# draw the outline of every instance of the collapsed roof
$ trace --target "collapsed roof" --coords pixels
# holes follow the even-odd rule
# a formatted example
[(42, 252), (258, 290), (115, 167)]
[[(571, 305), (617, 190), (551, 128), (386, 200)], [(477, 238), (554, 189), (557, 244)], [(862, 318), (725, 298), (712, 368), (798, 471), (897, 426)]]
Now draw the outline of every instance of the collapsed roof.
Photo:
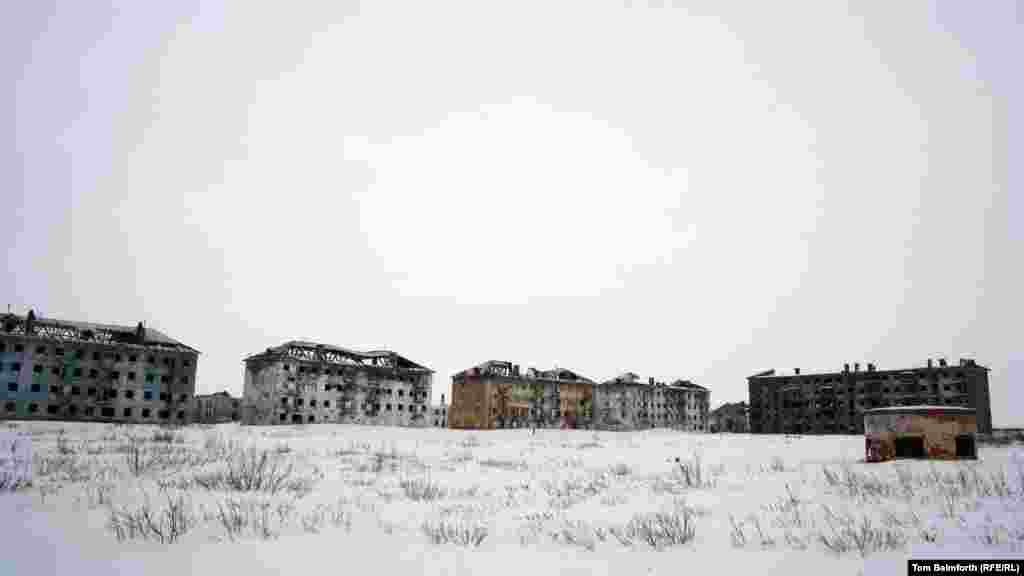
[(430, 369), (392, 351), (386, 350), (358, 351), (336, 346), (304, 341), (288, 341), (281, 345), (247, 357), (244, 362), (283, 358), (292, 358), (303, 361), (408, 371), (426, 373), (434, 373)]

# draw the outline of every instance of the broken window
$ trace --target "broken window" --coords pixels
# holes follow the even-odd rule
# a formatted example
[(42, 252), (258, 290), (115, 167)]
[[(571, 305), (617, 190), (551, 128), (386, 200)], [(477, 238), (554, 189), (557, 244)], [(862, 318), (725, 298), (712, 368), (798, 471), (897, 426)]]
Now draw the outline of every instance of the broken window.
[(19, 363), (12, 363), (11, 366), (11, 370), (15, 372), (20, 372), (21, 368), (21, 364)]
[(132, 412), (132, 409), (130, 408), (124, 408), (123, 411), (123, 417), (130, 417)]
[(64, 349), (62, 348), (56, 348), (55, 351), (55, 355), (58, 356), (63, 356), (64, 354)]
[(125, 390), (124, 393), (125, 398), (129, 399), (133, 399), (134, 397), (134, 390)]
[(169, 376), (167, 375), (161, 375), (161, 383), (168, 383), (169, 381)]
[(179, 397), (179, 401), (182, 402), (183, 402), (187, 401), (188, 397), (188, 395), (186, 394), (181, 394)]
[(97, 389), (93, 387), (89, 387), (87, 390), (87, 396), (92, 397), (96, 395), (96, 393)]
[(42, 355), (46, 353), (46, 349), (45, 346), (38, 346), (34, 352), (38, 355)]
[(110, 374), (110, 380), (115, 381), (119, 379), (119, 372), (115, 371), (111, 371)]
[(282, 407), (287, 405), (287, 397), (282, 397), (281, 400)]
[(24, 346), (21, 344), (15, 344), (14, 349), (15, 352), (23, 352), (24, 350)]
[(171, 397), (169, 393), (161, 393), (160, 396), (160, 400), (165, 402), (169, 402), (171, 399)]
[(56, 376), (60, 376), (61, 371), (62, 370), (58, 367), (55, 366), (51, 368), (51, 371), (52, 375)]
[(73, 373), (73, 377), (74, 377), (78, 378), (82, 376), (82, 369), (80, 368), (74, 368)]
[(28, 407), (28, 411), (31, 413), (36, 413), (38, 410), (38, 405), (34, 403), (30, 403)]
[(147, 362), (151, 364), (153, 364), (157, 361), (155, 361), (155, 357), (153, 355), (149, 355), (148, 357), (147, 355)]
[(170, 411), (168, 410), (160, 410), (158, 413), (159, 418), (164, 419), (168, 419), (170, 416)]
[(143, 399), (148, 401), (152, 400), (153, 395), (151, 391), (144, 391), (143, 395)]
[(151, 414), (151, 409), (145, 408), (144, 410), (143, 408), (141, 414), (143, 418), (149, 418)]
[(191, 365), (191, 361), (187, 359), (183, 360), (183, 365), (184, 367), (188, 367)]
[(127, 373), (127, 380), (130, 381), (134, 381), (135, 379), (135, 374), (134, 372), (131, 372)]
[(71, 394), (76, 396), (80, 395), (80, 391), (81, 391), (79, 386), (72, 386), (71, 389)]
[(39, 374), (37, 373), (42, 373), (43, 369), (42, 365), (35, 364), (33, 368), (33, 372)]
[(67, 409), (68, 414), (73, 416), (77, 414), (78, 410), (78, 406), (76, 405), (69, 405)]
[(129, 361), (132, 362), (137, 362), (137, 356), (133, 354), (129, 356)]
[(183, 420), (185, 415), (184, 411), (178, 411), (177, 414), (177, 419), (179, 420)]
[(31, 392), (33, 392), (37, 393), (41, 391), (41, 385), (39, 384), (32, 384), (31, 387)]
[(12, 382), (8, 384), (8, 391), (11, 392), (17, 392), (18, 390), (18, 384), (14, 382)]
[(311, 399), (313, 400), (310, 400), (310, 406), (311, 408), (315, 408), (317, 404), (317, 402), (315, 399)]
[(58, 412), (59, 406), (55, 405), (48, 405), (47, 410), (48, 414), (54, 415), (58, 414)]
[(101, 416), (111, 418), (115, 416), (115, 411), (113, 407), (103, 407), (101, 410)]
[(84, 411), (84, 415), (89, 416), (93, 416), (95, 412), (95, 408), (92, 406), (87, 406), (82, 410)]
[(323, 407), (325, 408), (329, 408), (330, 406), (330, 402), (328, 401), (324, 401), (323, 403)]
[(314, 423), (315, 421), (315, 416), (313, 415), (309, 415), (308, 418), (308, 422), (310, 423)]

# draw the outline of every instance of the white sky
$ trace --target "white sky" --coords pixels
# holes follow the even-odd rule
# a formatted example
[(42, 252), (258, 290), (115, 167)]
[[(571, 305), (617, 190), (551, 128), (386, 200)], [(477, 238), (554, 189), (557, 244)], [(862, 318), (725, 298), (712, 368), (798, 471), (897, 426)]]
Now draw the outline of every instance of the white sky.
[(746, 377), (765, 369), (836, 370), (845, 362), (900, 368), (925, 364), (926, 358), (972, 357), (990, 367), (995, 425), (1024, 425), (1024, 348), (1020, 343), (1024, 206), (1020, 168), (1023, 86), (1012, 65), (1024, 48), (1020, 11), (1012, 1), (923, 3), (755, 2), (363, 2), (190, 2), (172, 6), (27, 3), (0, 27), (1, 105), (14, 113), (0, 118), (0, 189), (10, 191), (0, 226), (10, 265), (0, 295), (17, 312), (131, 325), (141, 320), (201, 350), (198, 391), (242, 390), (242, 357), (290, 339), (305, 338), (353, 348), (390, 348), (435, 370), (435, 400), (448, 389), (451, 373), (491, 358), (544, 368), (561, 365), (600, 381), (626, 370), (663, 379), (688, 378), (712, 389), (712, 405), (746, 398)]

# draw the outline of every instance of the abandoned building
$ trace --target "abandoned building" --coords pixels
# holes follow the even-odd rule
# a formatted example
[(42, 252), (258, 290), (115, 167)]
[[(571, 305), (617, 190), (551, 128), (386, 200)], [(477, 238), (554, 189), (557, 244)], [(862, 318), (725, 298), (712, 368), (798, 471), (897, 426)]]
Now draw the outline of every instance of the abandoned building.
[(133, 327), (51, 319), (37, 317), (31, 309), (24, 317), (9, 313), (0, 317), (0, 419), (51, 419), (55, 420), (187, 424), (191, 419), (198, 351), (140, 323)]
[(227, 391), (204, 395), (197, 395), (193, 402), (193, 422), (208, 424), (214, 424), (239, 421), (241, 412), (241, 399), (230, 396)]
[(708, 389), (686, 380), (677, 380), (669, 385), (651, 378), (644, 382), (636, 373), (627, 372), (594, 387), (594, 401), (595, 427), (600, 429), (621, 430), (631, 430), (655, 428), (669, 428), (687, 431), (706, 431), (708, 422), (708, 407), (710, 400), (710, 393)]
[(935, 363), (928, 359), (926, 367), (880, 371), (871, 363), (862, 371), (859, 364), (846, 364), (841, 372), (802, 374), (798, 368), (790, 375), (776, 374), (773, 369), (748, 378), (751, 432), (758, 433), (859, 434), (864, 432), (864, 412), (875, 408), (918, 405), (955, 406), (975, 409), (979, 433), (991, 434), (991, 412), (987, 368), (969, 359), (961, 359), (958, 366), (948, 366), (944, 358)]
[(300, 341), (291, 341), (246, 358), (242, 407), (242, 423), (250, 424), (349, 423), (400, 426), (428, 426), (428, 403), (431, 393), (433, 371), (391, 351), (360, 352), (334, 346)]
[(715, 433), (723, 432), (734, 433), (745, 433), (749, 431), (749, 412), (747, 402), (739, 402), (737, 403), (726, 403), (711, 411), (709, 418), (709, 431)]
[(591, 410), (593, 381), (563, 367), (541, 372), (533, 368), (522, 372), (519, 366), (507, 361), (492, 360), (452, 375), (452, 403), (449, 413), (449, 427), (464, 429), (518, 428), (531, 426), (552, 428), (557, 427), (573, 428), (587, 425)]
[(448, 407), (445, 401), (445, 395), (442, 393), (440, 405), (430, 407), (428, 411), (429, 416), (428, 419), (431, 426), (435, 427), (448, 428)]
[(867, 410), (864, 415), (866, 462), (880, 462), (901, 458), (958, 459), (976, 459), (977, 415), (975, 409), (956, 406), (898, 406)]

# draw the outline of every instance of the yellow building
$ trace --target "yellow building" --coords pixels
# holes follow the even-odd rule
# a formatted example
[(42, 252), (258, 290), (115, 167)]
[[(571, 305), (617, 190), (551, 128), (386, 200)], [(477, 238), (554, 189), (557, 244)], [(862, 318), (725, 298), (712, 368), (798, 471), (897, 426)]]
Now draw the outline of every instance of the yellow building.
[(557, 368), (549, 371), (528, 370), (520, 373), (520, 367), (509, 362), (492, 360), (460, 372), (452, 376), (452, 403), (449, 410), (449, 428), (482, 429), (537, 427), (577, 427), (589, 417), (589, 404), (594, 382), (569, 370)]

